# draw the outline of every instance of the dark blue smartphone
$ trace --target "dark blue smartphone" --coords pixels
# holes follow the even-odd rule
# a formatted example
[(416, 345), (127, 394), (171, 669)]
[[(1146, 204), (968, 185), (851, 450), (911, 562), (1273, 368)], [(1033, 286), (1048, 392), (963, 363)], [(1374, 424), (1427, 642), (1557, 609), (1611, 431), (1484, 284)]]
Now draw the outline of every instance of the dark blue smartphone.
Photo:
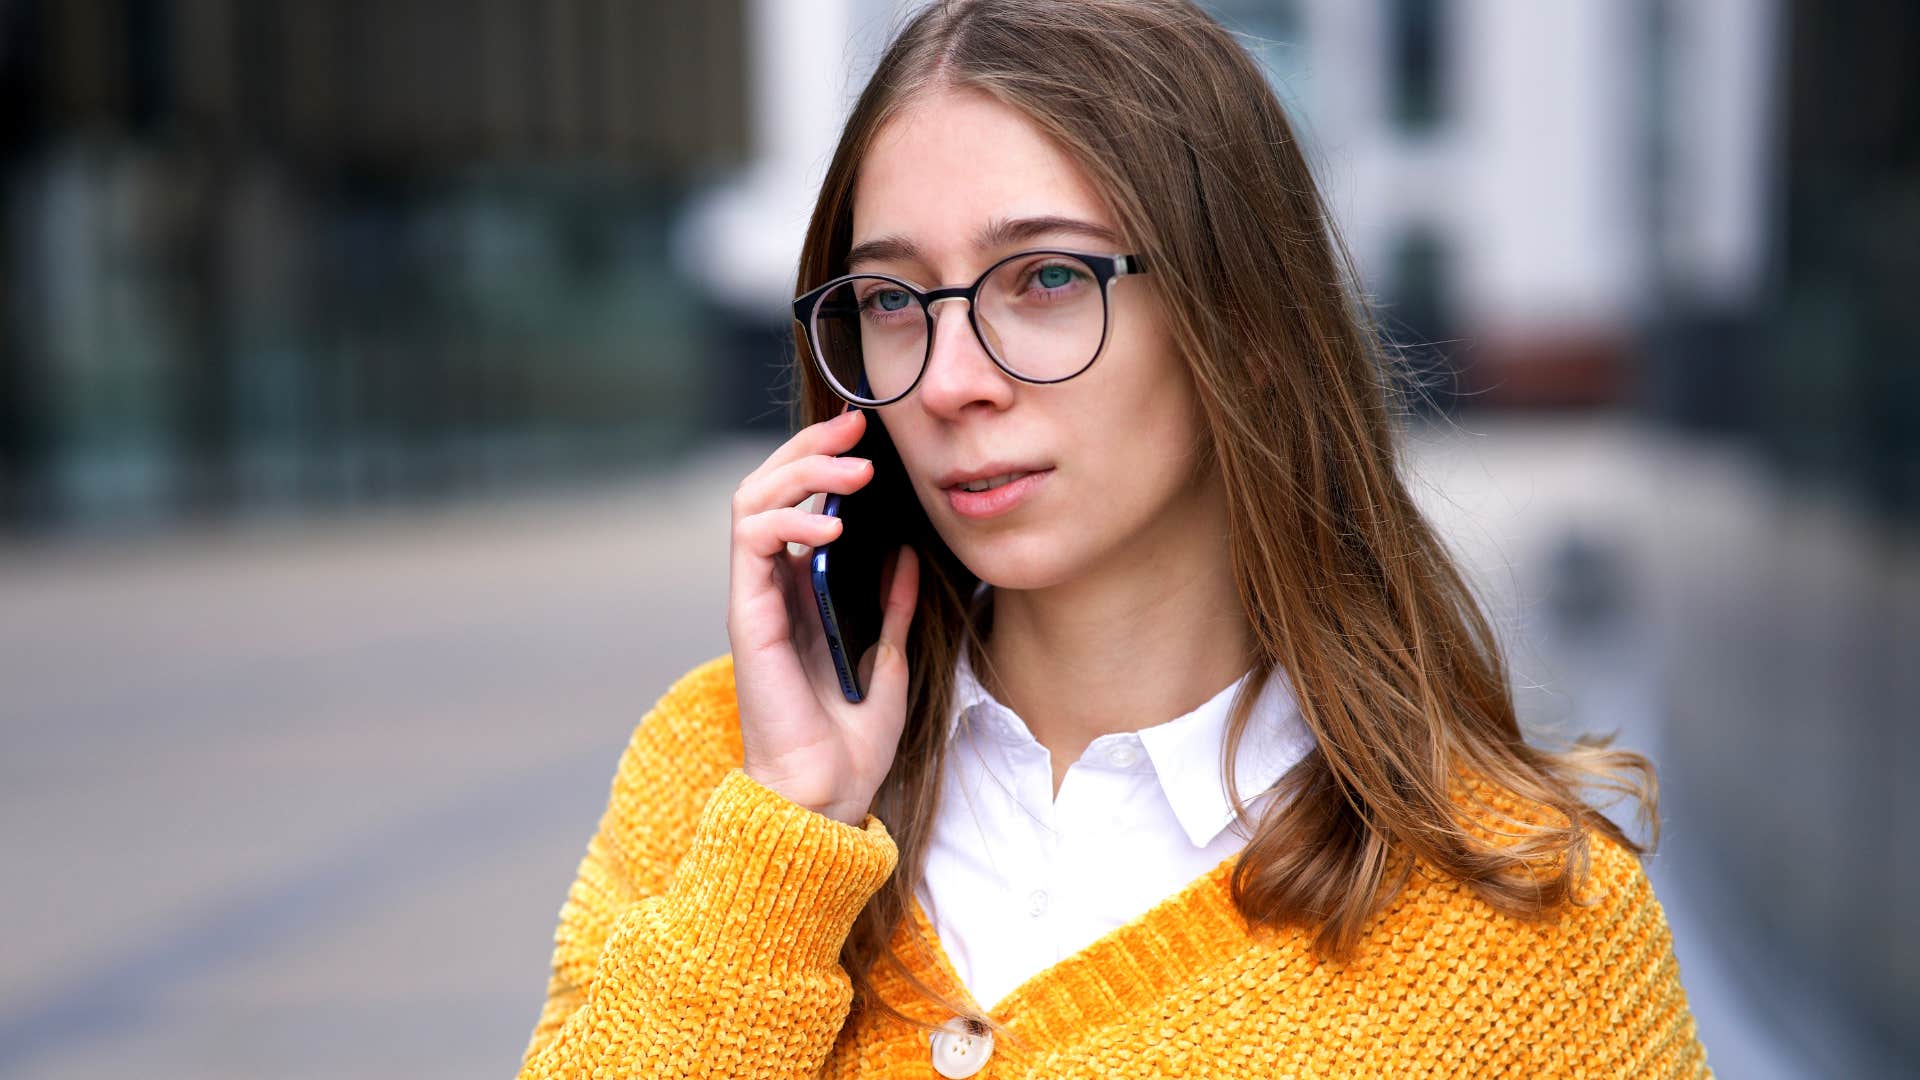
[(811, 561), (811, 581), (826, 640), (846, 700), (862, 702), (867, 688), (858, 684), (857, 668), (862, 655), (879, 640), (882, 617), (881, 575), (884, 564), (902, 545), (913, 545), (923, 561), (931, 527), (914, 493), (896, 451), (877, 412), (868, 409), (863, 437), (847, 454), (873, 461), (874, 475), (860, 490), (849, 494), (828, 493), (822, 512), (842, 519), (842, 533), (832, 541), (814, 549)]

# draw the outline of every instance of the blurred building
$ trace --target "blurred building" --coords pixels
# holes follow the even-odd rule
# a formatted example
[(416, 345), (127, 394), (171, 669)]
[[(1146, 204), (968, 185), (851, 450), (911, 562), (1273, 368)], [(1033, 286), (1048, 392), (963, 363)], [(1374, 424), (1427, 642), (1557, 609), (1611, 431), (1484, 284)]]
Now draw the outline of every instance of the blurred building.
[[(410, 495), (625, 459), (705, 426), (778, 428), (794, 255), (839, 122), (891, 34), (922, 0), (744, 0), (634, 4), (597, 0), (298, 4), (285, 0), (11, 0), (0, 6), (4, 128), (0, 269), (9, 287), (0, 378), (0, 518), (18, 523), (237, 505)], [(1768, 143), (1777, 104), (1773, 0), (1589, 0), (1517, 7), (1491, 0), (1213, 0), (1207, 5), (1242, 35), (1287, 102), (1389, 331), (1422, 369), (1434, 405), (1595, 405), (1649, 399), (1698, 404), (1684, 373), (1646, 363), (1647, 330), (1680, 309), (1719, 319), (1754, 307), (1778, 162)]]
[[(1920, 844), (1920, 803), (1909, 794), (1920, 765), (1920, 666), (1920, 320), (1909, 297), (1920, 282), (1920, 90), (1911, 62), (1920, 52), (1920, 11), (1909, 5), (1845, 0), (1790, 6), (1780, 23), (1782, 81), (1771, 153), (1777, 164), (1758, 300), (1680, 293), (1648, 334), (1650, 415), (1678, 429), (1721, 438), (1752, 453), (1771, 483), (1750, 498), (1760, 511), (1746, 533), (1725, 535), (1676, 604), (1669, 778), (1681, 796), (1674, 808), (1704, 840), (1727, 938), (1743, 942), (1753, 986), (1772, 998), (1773, 1022), (1791, 1032), (1832, 1011), (1859, 1021), (1858, 1032), (1909, 1073), (1920, 1052), (1920, 875), (1911, 854)], [(1879, 1075), (1836, 1066), (1826, 1075)]]
[(632, 4), (602, 0), (336, 0), (11, 0), (0, 4), (0, 297), (0, 520), (17, 526), (135, 520), (190, 510), (412, 497), (534, 477), (561, 477), (682, 443), (715, 406), (701, 377), (701, 300), (671, 271), (667, 224), (685, 190), (741, 160), (747, 140), (741, 3), (713, 0)]

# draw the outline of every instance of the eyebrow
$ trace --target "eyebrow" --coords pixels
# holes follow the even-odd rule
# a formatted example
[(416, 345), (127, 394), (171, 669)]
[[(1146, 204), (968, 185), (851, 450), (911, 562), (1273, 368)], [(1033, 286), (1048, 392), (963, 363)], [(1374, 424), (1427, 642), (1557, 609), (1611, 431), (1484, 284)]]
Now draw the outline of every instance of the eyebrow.
[[(977, 251), (1017, 245), (1048, 234), (1073, 233), (1100, 241), (1112, 247), (1119, 247), (1120, 239), (1112, 229), (1092, 222), (1060, 216), (1040, 216), (1016, 219), (993, 219), (976, 233), (973, 244)], [(924, 262), (922, 249), (910, 239), (894, 234), (863, 242), (851, 248), (846, 259), (849, 268), (865, 262)]]

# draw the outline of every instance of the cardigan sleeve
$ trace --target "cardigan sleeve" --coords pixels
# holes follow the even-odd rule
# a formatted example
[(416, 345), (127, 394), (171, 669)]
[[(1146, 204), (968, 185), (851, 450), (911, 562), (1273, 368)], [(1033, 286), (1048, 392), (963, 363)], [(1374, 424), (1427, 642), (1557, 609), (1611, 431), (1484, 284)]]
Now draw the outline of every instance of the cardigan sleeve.
[(712, 718), (731, 704), (731, 676), (713, 663), (688, 676), (643, 719), (622, 758), (609, 804), (561, 912), (548, 995), (523, 1059), (520, 1079), (602, 1076), (671, 1077), (816, 1077), (849, 1012), (853, 989), (837, 957), (856, 916), (893, 871), (898, 849), (883, 823), (871, 814), (856, 828), (795, 804), (755, 781), (716, 748)]

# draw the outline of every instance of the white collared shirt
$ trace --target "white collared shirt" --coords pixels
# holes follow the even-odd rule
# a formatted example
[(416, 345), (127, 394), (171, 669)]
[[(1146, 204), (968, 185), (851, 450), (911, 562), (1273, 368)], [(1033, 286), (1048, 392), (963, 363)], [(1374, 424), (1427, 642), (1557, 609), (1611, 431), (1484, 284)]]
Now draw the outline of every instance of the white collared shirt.
[[(986, 692), (962, 648), (949, 724), (951, 739), (923, 880), (916, 892), (961, 980), (978, 1003), (989, 1010), (1024, 981), (1152, 909), (1244, 847), (1249, 837), (1236, 824), (1220, 770), (1228, 711), (1246, 675), (1191, 712), (1137, 732), (1108, 733), (1095, 738), (1063, 777), (1057, 800), (1053, 795), (1050, 752), (1034, 738), (1024, 721)], [(1237, 789), (1255, 819), (1273, 800), (1260, 794), (1311, 750), (1313, 740), (1297, 713), (1285, 673), (1275, 671), (1255, 704), (1236, 762)]]

